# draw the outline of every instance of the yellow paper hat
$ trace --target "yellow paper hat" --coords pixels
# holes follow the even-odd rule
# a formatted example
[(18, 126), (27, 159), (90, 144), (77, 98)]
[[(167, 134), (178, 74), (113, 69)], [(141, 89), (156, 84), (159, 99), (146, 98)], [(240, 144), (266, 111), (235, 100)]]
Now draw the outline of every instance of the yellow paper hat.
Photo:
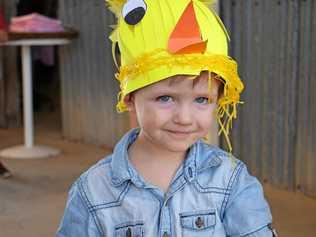
[(127, 110), (124, 100), (125, 96), (138, 89), (175, 75), (198, 75), (203, 71), (208, 71), (219, 76), (224, 85), (223, 95), (218, 102), (217, 118), (221, 127), (220, 132), (224, 132), (230, 151), (231, 146), (228, 138), (228, 134), (232, 124), (232, 120), (237, 114), (236, 107), (239, 102), (239, 95), (243, 89), (243, 85), (238, 75), (236, 62), (228, 56), (228, 48), (227, 43), (229, 37), (223, 24), (214, 11), (208, 7), (214, 2), (210, 0), (105, 0), (117, 17), (118, 23), (110, 37), (113, 43), (113, 55), (117, 43), (121, 54), (121, 64), (116, 77), (119, 81), (121, 90), (118, 97), (117, 111), (122, 112)]

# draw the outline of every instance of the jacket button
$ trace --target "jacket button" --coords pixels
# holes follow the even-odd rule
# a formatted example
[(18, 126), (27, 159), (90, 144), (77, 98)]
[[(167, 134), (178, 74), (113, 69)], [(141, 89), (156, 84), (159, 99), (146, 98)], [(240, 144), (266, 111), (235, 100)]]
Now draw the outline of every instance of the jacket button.
[(163, 235), (163, 237), (169, 237), (169, 234), (166, 232), (164, 232)]
[(204, 226), (204, 222), (202, 218), (200, 217), (198, 217), (195, 222), (195, 224), (197, 227), (198, 228), (202, 228)]
[(128, 228), (126, 231), (126, 237), (132, 237), (131, 228)]
[(190, 167), (189, 166), (188, 171), (190, 178), (194, 177), (193, 176), (192, 168)]

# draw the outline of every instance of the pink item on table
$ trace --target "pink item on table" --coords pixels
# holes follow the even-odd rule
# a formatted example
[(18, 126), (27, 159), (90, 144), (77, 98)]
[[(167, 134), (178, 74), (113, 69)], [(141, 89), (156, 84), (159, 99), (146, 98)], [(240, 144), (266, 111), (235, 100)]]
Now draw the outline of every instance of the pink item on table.
[[(22, 32), (37, 33), (58, 32), (62, 32), (66, 30), (61, 26), (61, 21), (44, 16), (37, 13), (33, 13), (31, 14), (17, 17), (13, 17), (10, 24), (9, 29), (10, 32)], [(53, 66), (55, 62), (54, 53), (54, 48), (51, 46), (39, 46), (35, 47), (32, 47), (32, 53), (33, 60), (40, 60), (44, 64), (48, 66)]]
[(64, 31), (64, 29), (61, 24), (62, 23), (58, 20), (54, 19), (41, 15), (37, 13), (33, 13), (28, 15), (18, 17), (14, 17), (11, 19), (11, 23), (9, 27), (9, 31), (14, 32), (60, 32)]
[(7, 29), (7, 24), (5, 19), (4, 14), (3, 8), (0, 7), (0, 30), (6, 31)]

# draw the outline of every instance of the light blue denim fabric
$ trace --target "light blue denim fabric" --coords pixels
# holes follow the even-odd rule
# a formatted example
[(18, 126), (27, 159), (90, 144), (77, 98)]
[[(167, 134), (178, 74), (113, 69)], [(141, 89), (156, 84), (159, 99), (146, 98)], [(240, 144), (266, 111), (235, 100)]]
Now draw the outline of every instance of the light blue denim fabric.
[(130, 144), (134, 142), (139, 132), (138, 128), (127, 133), (116, 146), (113, 153), (89, 169), (75, 182), (70, 191), (64, 215), (56, 235), (58, 237), (178, 237), (238, 237), (242, 236), (253, 237), (272, 237), (273, 235), (268, 225), (272, 220), (270, 209), (264, 197), (262, 188), (257, 179), (248, 173), (245, 165), (237, 159), (233, 162), (227, 153), (218, 148), (206, 144), (201, 141), (196, 142), (189, 150), (187, 157), (179, 168), (166, 193), (160, 189), (146, 182), (137, 172), (129, 161), (127, 151)]

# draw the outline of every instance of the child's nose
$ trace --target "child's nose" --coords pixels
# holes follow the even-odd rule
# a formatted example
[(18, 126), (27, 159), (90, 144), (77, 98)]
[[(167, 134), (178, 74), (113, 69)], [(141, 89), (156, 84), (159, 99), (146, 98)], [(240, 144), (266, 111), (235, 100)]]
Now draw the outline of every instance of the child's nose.
[(193, 118), (192, 113), (192, 109), (187, 105), (178, 105), (174, 113), (173, 120), (176, 123), (182, 125), (188, 125), (192, 124), (192, 120)]

